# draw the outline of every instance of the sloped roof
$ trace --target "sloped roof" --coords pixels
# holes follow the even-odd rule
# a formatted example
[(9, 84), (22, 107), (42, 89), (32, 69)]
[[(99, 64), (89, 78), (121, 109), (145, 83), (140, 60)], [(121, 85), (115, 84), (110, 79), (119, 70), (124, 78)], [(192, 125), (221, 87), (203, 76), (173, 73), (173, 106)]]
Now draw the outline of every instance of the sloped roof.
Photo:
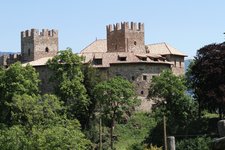
[(186, 55), (175, 48), (168, 44), (163, 42), (163, 43), (152, 44), (146, 45), (148, 48), (150, 54), (154, 54), (167, 55), (171, 55), (169, 54), (175, 55), (186, 56), (188, 55)]
[[(179, 51), (179, 50), (164, 42), (163, 43), (159, 43), (146, 45), (148, 48), (150, 54), (165, 55), (171, 55), (188, 56), (183, 53)], [(103, 52), (107, 52), (107, 41), (106, 39), (102, 39), (100, 40), (96, 40), (86, 47), (81, 51), (81, 55), (83, 53), (94, 53), (98, 52), (102, 53)]]
[[(157, 61), (151, 59), (148, 54), (141, 54), (126, 52), (109, 52), (105, 53), (101, 52), (103, 53), (83, 53), (82, 55), (84, 56), (86, 64), (88, 62), (94, 61), (93, 60), (95, 59), (95, 55), (102, 56), (102, 64), (96, 65), (93, 64), (94, 67), (110, 67), (111, 64), (120, 64), (137, 63), (143, 63), (154, 64), (158, 64), (171, 65), (172, 63), (167, 61), (163, 59), (158, 59)], [(148, 58), (144, 61), (144, 60), (139, 58), (140, 56)], [(119, 57), (121, 57), (121, 56), (126, 58), (126, 60), (120, 60)], [(162, 56), (160, 57), (162, 58)]]
[(46, 64), (48, 60), (54, 58), (52, 57), (43, 57), (45, 58), (41, 58), (34, 61), (26, 62), (28, 63), (23, 63), (22, 66), (26, 66), (28, 64), (32, 66), (41, 66), (46, 65)]
[(100, 40), (96, 40), (86, 47), (79, 53), (83, 54), (81, 53), (86, 53), (101, 52), (107, 52), (107, 41), (106, 39), (102, 39)]

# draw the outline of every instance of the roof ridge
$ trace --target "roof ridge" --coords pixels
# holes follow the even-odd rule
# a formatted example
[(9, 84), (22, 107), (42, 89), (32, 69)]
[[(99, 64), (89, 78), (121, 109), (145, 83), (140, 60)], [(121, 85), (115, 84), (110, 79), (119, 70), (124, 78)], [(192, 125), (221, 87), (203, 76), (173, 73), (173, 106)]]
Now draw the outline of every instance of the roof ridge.
[(167, 44), (167, 43), (164, 42), (165, 45), (168, 50), (169, 50), (170, 54), (172, 54), (172, 53)]
[(159, 42), (157, 43), (147, 44), (146, 46), (152, 45), (165, 44), (167, 43), (165, 42)]

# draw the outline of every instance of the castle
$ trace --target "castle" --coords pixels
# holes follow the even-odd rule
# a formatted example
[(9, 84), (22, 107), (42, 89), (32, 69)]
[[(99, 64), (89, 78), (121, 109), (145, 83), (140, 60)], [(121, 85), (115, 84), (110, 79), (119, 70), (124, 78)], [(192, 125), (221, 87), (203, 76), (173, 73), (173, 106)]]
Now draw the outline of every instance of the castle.
[[(153, 77), (158, 75), (165, 69), (170, 69), (177, 75), (184, 74), (184, 57), (187, 56), (167, 43), (149, 44), (145, 45), (144, 30), (144, 24), (142, 23), (124, 22), (106, 26), (107, 38), (108, 39), (96, 40), (81, 51), (80, 54), (85, 57), (85, 63), (91, 62), (94, 68), (95, 67), (107, 74), (109, 77), (118, 76), (122, 76), (135, 84), (136, 93), (140, 96), (146, 97), (148, 93), (149, 82)], [(37, 29), (32, 29), (21, 32), (21, 54), (16, 54), (5, 56), (6, 55), (0, 57), (0, 65), (8, 66), (16, 61), (21, 61), (25, 65), (29, 63), (31, 65), (39, 72), (41, 81), (41, 90), (44, 94), (52, 91), (52, 85), (47, 82), (51, 73), (46, 66), (46, 62), (57, 54), (58, 50), (58, 30), (50, 30), (44, 29), (39, 33)]]

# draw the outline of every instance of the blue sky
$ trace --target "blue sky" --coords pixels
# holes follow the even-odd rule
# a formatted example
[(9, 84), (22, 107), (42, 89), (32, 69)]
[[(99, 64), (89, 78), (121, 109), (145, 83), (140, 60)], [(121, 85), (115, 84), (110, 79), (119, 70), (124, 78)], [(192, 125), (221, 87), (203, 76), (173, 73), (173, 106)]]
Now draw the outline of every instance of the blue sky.
[(19, 0), (0, 0), (0, 51), (7, 51), (20, 52), (20, 32), (28, 29), (35, 28), (40, 30), (44, 28), (59, 30), (59, 49), (65, 49), (70, 46), (74, 52), (78, 52), (96, 39), (106, 39), (106, 32), (105, 25), (126, 21), (143, 22), (145, 25), (145, 43), (147, 44), (165, 42), (185, 53), (191, 58), (196, 55), (196, 50), (207, 44), (214, 43), (219, 43), (225, 41), (225, 35), (223, 34), (225, 31), (225, 0), (137, 0), (115, 0), (111, 1), (103, 0)]

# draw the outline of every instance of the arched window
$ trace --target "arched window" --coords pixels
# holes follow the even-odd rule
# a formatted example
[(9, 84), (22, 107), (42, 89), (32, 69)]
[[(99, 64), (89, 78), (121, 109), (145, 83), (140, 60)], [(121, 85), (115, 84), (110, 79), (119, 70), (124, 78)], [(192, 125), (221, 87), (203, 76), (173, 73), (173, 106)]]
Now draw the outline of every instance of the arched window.
[(49, 53), (47, 52), (49, 52), (49, 48), (47, 46), (45, 49), (45, 52)]

